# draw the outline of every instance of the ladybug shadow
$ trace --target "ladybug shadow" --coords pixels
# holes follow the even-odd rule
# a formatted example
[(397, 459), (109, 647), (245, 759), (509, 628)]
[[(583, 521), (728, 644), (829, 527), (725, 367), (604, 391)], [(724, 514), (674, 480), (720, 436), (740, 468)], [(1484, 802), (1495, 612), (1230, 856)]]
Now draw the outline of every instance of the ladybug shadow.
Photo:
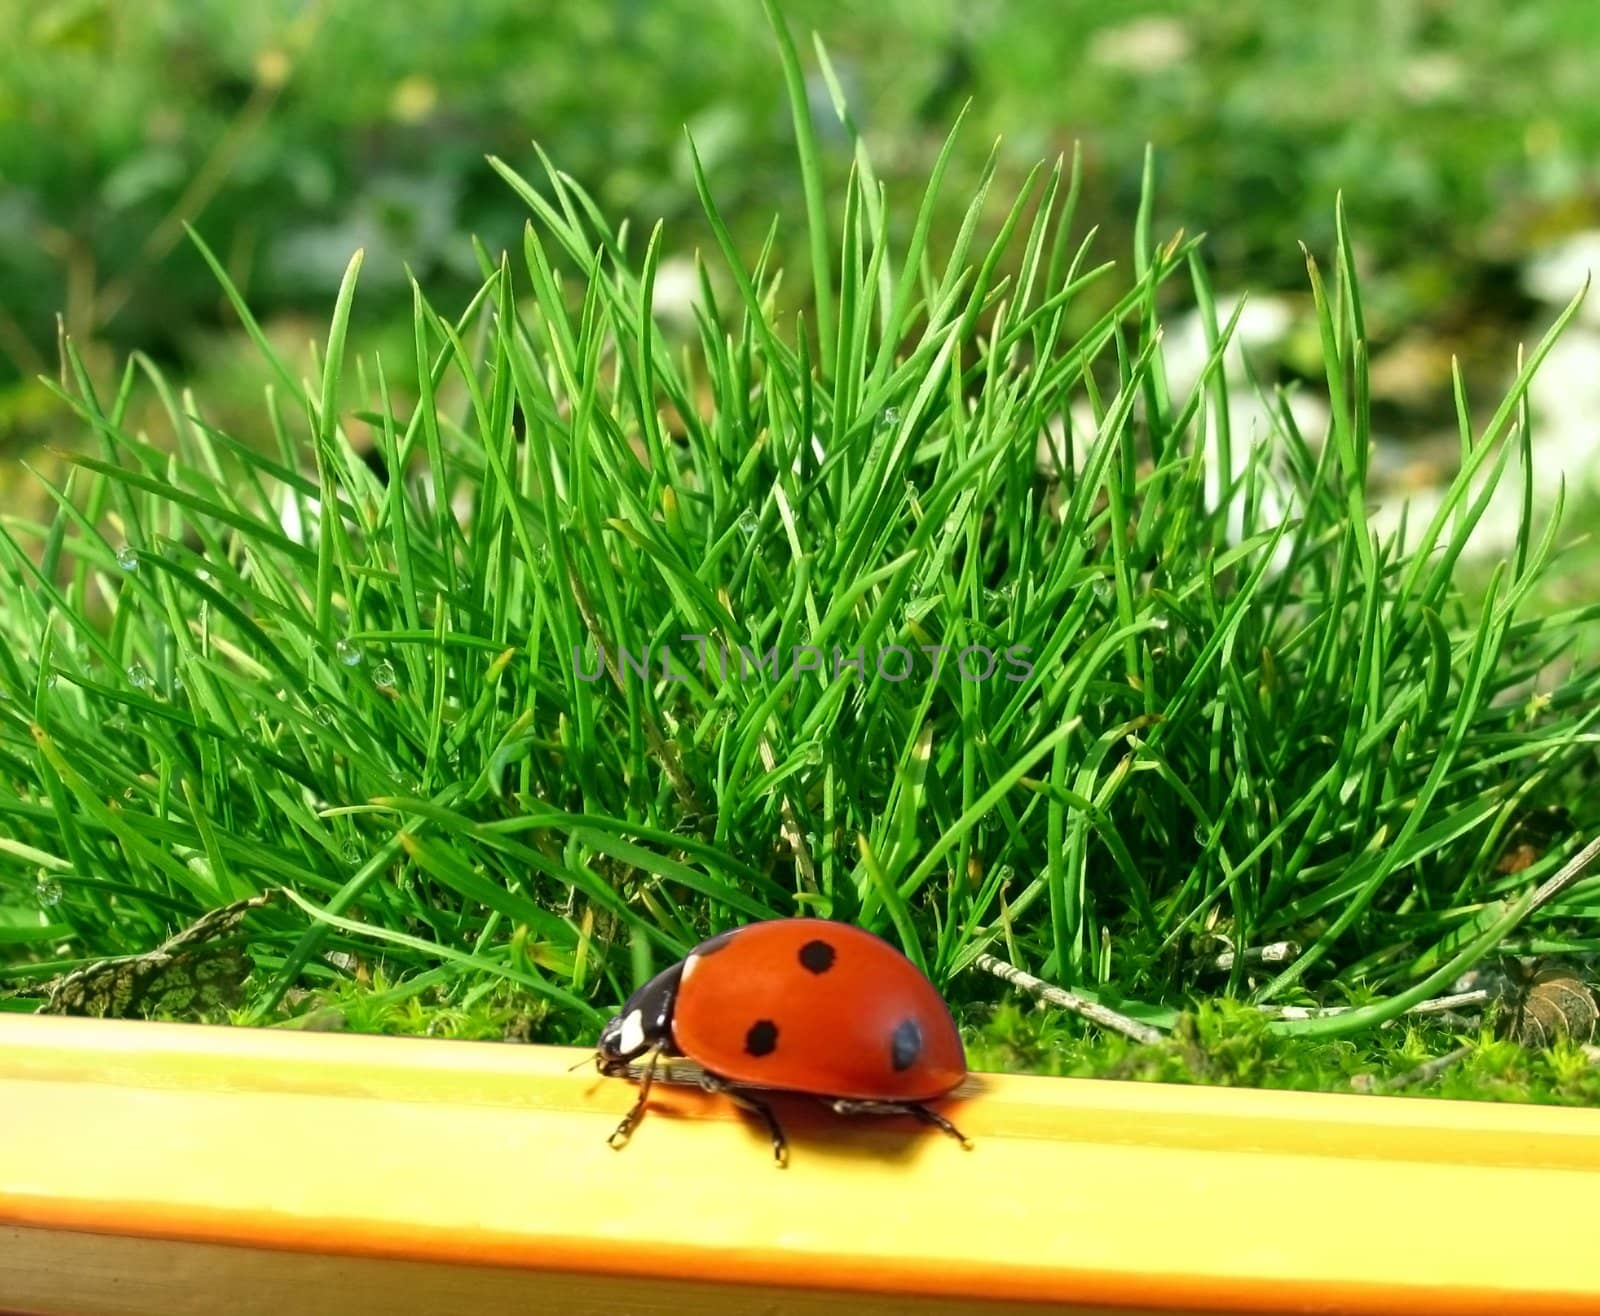
[[(802, 1159), (840, 1163), (867, 1158), (888, 1165), (908, 1164), (922, 1156), (938, 1153), (967, 1154), (973, 1146), (907, 1112), (838, 1112), (824, 1098), (785, 1091), (746, 1088), (731, 1092), (706, 1091), (687, 1073), (667, 1079), (657, 1076), (641, 1118), (618, 1150), (637, 1137), (648, 1137), (651, 1123), (706, 1121), (735, 1122), (744, 1129), (757, 1161), (776, 1162), (769, 1128), (761, 1114), (742, 1105), (739, 1097), (754, 1098), (767, 1107), (781, 1129), (787, 1164)], [(970, 1074), (952, 1093), (928, 1106), (959, 1126), (961, 1107), (986, 1087), (979, 1076)]]

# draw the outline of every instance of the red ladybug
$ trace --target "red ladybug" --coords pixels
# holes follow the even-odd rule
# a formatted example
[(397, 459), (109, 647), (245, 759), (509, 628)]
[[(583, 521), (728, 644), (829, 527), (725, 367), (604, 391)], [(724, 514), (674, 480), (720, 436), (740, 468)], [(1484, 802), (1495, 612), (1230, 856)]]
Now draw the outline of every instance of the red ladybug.
[(921, 1104), (948, 1094), (967, 1076), (964, 1048), (948, 1007), (927, 978), (894, 947), (856, 926), (818, 919), (796, 918), (761, 922), (712, 937), (638, 989), (600, 1033), (596, 1059), (602, 1074), (627, 1078), (630, 1063), (649, 1052), (638, 1099), (609, 1140), (615, 1148), (624, 1144), (643, 1114), (658, 1058), (686, 1057), (702, 1069), (701, 1086), (725, 1095), (766, 1122), (779, 1166), (787, 1162), (786, 1139), (771, 1109), (755, 1093), (768, 1089), (812, 1095), (844, 1114), (909, 1114), (971, 1145), (949, 1120)]

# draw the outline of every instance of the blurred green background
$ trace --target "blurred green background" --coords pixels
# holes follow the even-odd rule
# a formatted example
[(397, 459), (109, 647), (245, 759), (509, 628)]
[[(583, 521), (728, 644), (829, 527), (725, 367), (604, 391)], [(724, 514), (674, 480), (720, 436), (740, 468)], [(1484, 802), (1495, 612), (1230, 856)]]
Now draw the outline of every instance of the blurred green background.
[[(394, 342), (385, 364), (405, 369), (410, 268), (444, 306), (476, 284), (470, 234), (495, 251), (517, 243), (525, 211), (483, 161), (494, 152), (532, 176), (534, 139), (639, 236), (662, 217), (668, 254), (710, 243), (691, 183), (682, 125), (689, 125), (727, 217), (754, 253), (774, 212), (786, 217), (778, 240), (798, 253), (803, 211), (774, 44), (757, 0), (253, 0), (0, 0), (0, 461), (75, 434), (34, 376), (55, 370), (58, 314), (105, 376), (135, 347), (186, 379), (219, 421), (256, 415), (260, 369), (181, 226), (192, 221), (227, 264), (273, 337), (298, 353), (324, 327), (338, 279), (354, 247), (365, 246), (357, 329), (365, 344)], [(903, 224), (909, 222), (931, 162), (962, 103), (974, 105), (945, 193), (953, 225), (998, 134), (1003, 198), (1036, 160), (1082, 145), (1085, 171), (1079, 226), (1102, 225), (1101, 258), (1127, 253), (1146, 141), (1157, 148), (1160, 233), (1205, 231), (1217, 288), (1304, 295), (1302, 243), (1328, 251), (1335, 193), (1343, 189), (1367, 270), (1375, 391), (1386, 430), (1404, 438), (1452, 431), (1447, 362), (1456, 352), (1486, 397), (1500, 387), (1516, 350), (1552, 313), (1528, 291), (1527, 263), (1553, 240), (1600, 226), (1600, 14), (1592, 0), (1369, 0), (1320, 6), (1243, 0), (1111, 5), (1070, 0), (788, 0), (785, 9), (811, 68), (810, 31), (822, 32)], [(817, 77), (814, 103), (833, 174), (848, 168), (848, 146)], [(1313, 353), (1290, 332), (1271, 348), (1279, 378), (1312, 369)], [(1563, 296), (1582, 278), (1557, 270)]]

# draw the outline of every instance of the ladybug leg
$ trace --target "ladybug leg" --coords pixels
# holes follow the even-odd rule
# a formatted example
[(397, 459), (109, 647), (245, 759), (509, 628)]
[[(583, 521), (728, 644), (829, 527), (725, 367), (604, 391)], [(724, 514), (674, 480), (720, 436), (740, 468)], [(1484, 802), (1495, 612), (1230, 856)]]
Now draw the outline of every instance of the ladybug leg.
[(908, 1107), (910, 1113), (923, 1123), (940, 1129), (957, 1140), (965, 1148), (970, 1150), (973, 1144), (951, 1121), (941, 1114), (918, 1103), (910, 1103)]
[(780, 1168), (786, 1167), (788, 1158), (786, 1137), (774, 1113), (766, 1103), (752, 1097), (746, 1096), (731, 1090), (726, 1090), (725, 1095), (739, 1107), (757, 1115), (764, 1121), (771, 1137), (775, 1160)]
[(946, 1117), (920, 1103), (910, 1102), (886, 1102), (836, 1099), (828, 1103), (837, 1113), (848, 1115), (911, 1115), (924, 1124), (938, 1128), (956, 1139), (968, 1150), (972, 1147), (971, 1141)]
[(786, 1137), (774, 1113), (766, 1103), (735, 1088), (724, 1080), (705, 1073), (700, 1080), (700, 1085), (707, 1091), (722, 1094), (740, 1108), (758, 1116), (763, 1120), (771, 1137), (775, 1161), (780, 1168), (786, 1168), (788, 1158)]
[(608, 1144), (614, 1149), (620, 1149), (628, 1140), (644, 1112), (655, 1073), (659, 1052), (652, 1052), (650, 1062), (646, 1068), (640, 1081), (640, 1092), (634, 1104), (608, 1139)]

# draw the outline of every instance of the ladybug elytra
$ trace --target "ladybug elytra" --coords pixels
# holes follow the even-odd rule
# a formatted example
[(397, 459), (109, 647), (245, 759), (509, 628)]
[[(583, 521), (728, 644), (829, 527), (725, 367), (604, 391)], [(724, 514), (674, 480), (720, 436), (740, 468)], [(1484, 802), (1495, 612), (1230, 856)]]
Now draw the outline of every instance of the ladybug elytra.
[(787, 1163), (787, 1143), (777, 1119), (758, 1093), (776, 1091), (812, 1095), (842, 1114), (910, 1115), (971, 1145), (949, 1120), (922, 1104), (948, 1094), (967, 1077), (964, 1048), (946, 1003), (928, 980), (897, 948), (853, 925), (812, 918), (787, 918), (753, 924), (711, 937), (635, 991), (600, 1033), (595, 1062), (604, 1075), (627, 1078), (630, 1065), (649, 1054), (637, 1100), (610, 1138), (613, 1147), (623, 1146), (644, 1112), (658, 1059), (686, 1058), (702, 1069), (701, 1086), (726, 1096), (765, 1122), (779, 1166)]

